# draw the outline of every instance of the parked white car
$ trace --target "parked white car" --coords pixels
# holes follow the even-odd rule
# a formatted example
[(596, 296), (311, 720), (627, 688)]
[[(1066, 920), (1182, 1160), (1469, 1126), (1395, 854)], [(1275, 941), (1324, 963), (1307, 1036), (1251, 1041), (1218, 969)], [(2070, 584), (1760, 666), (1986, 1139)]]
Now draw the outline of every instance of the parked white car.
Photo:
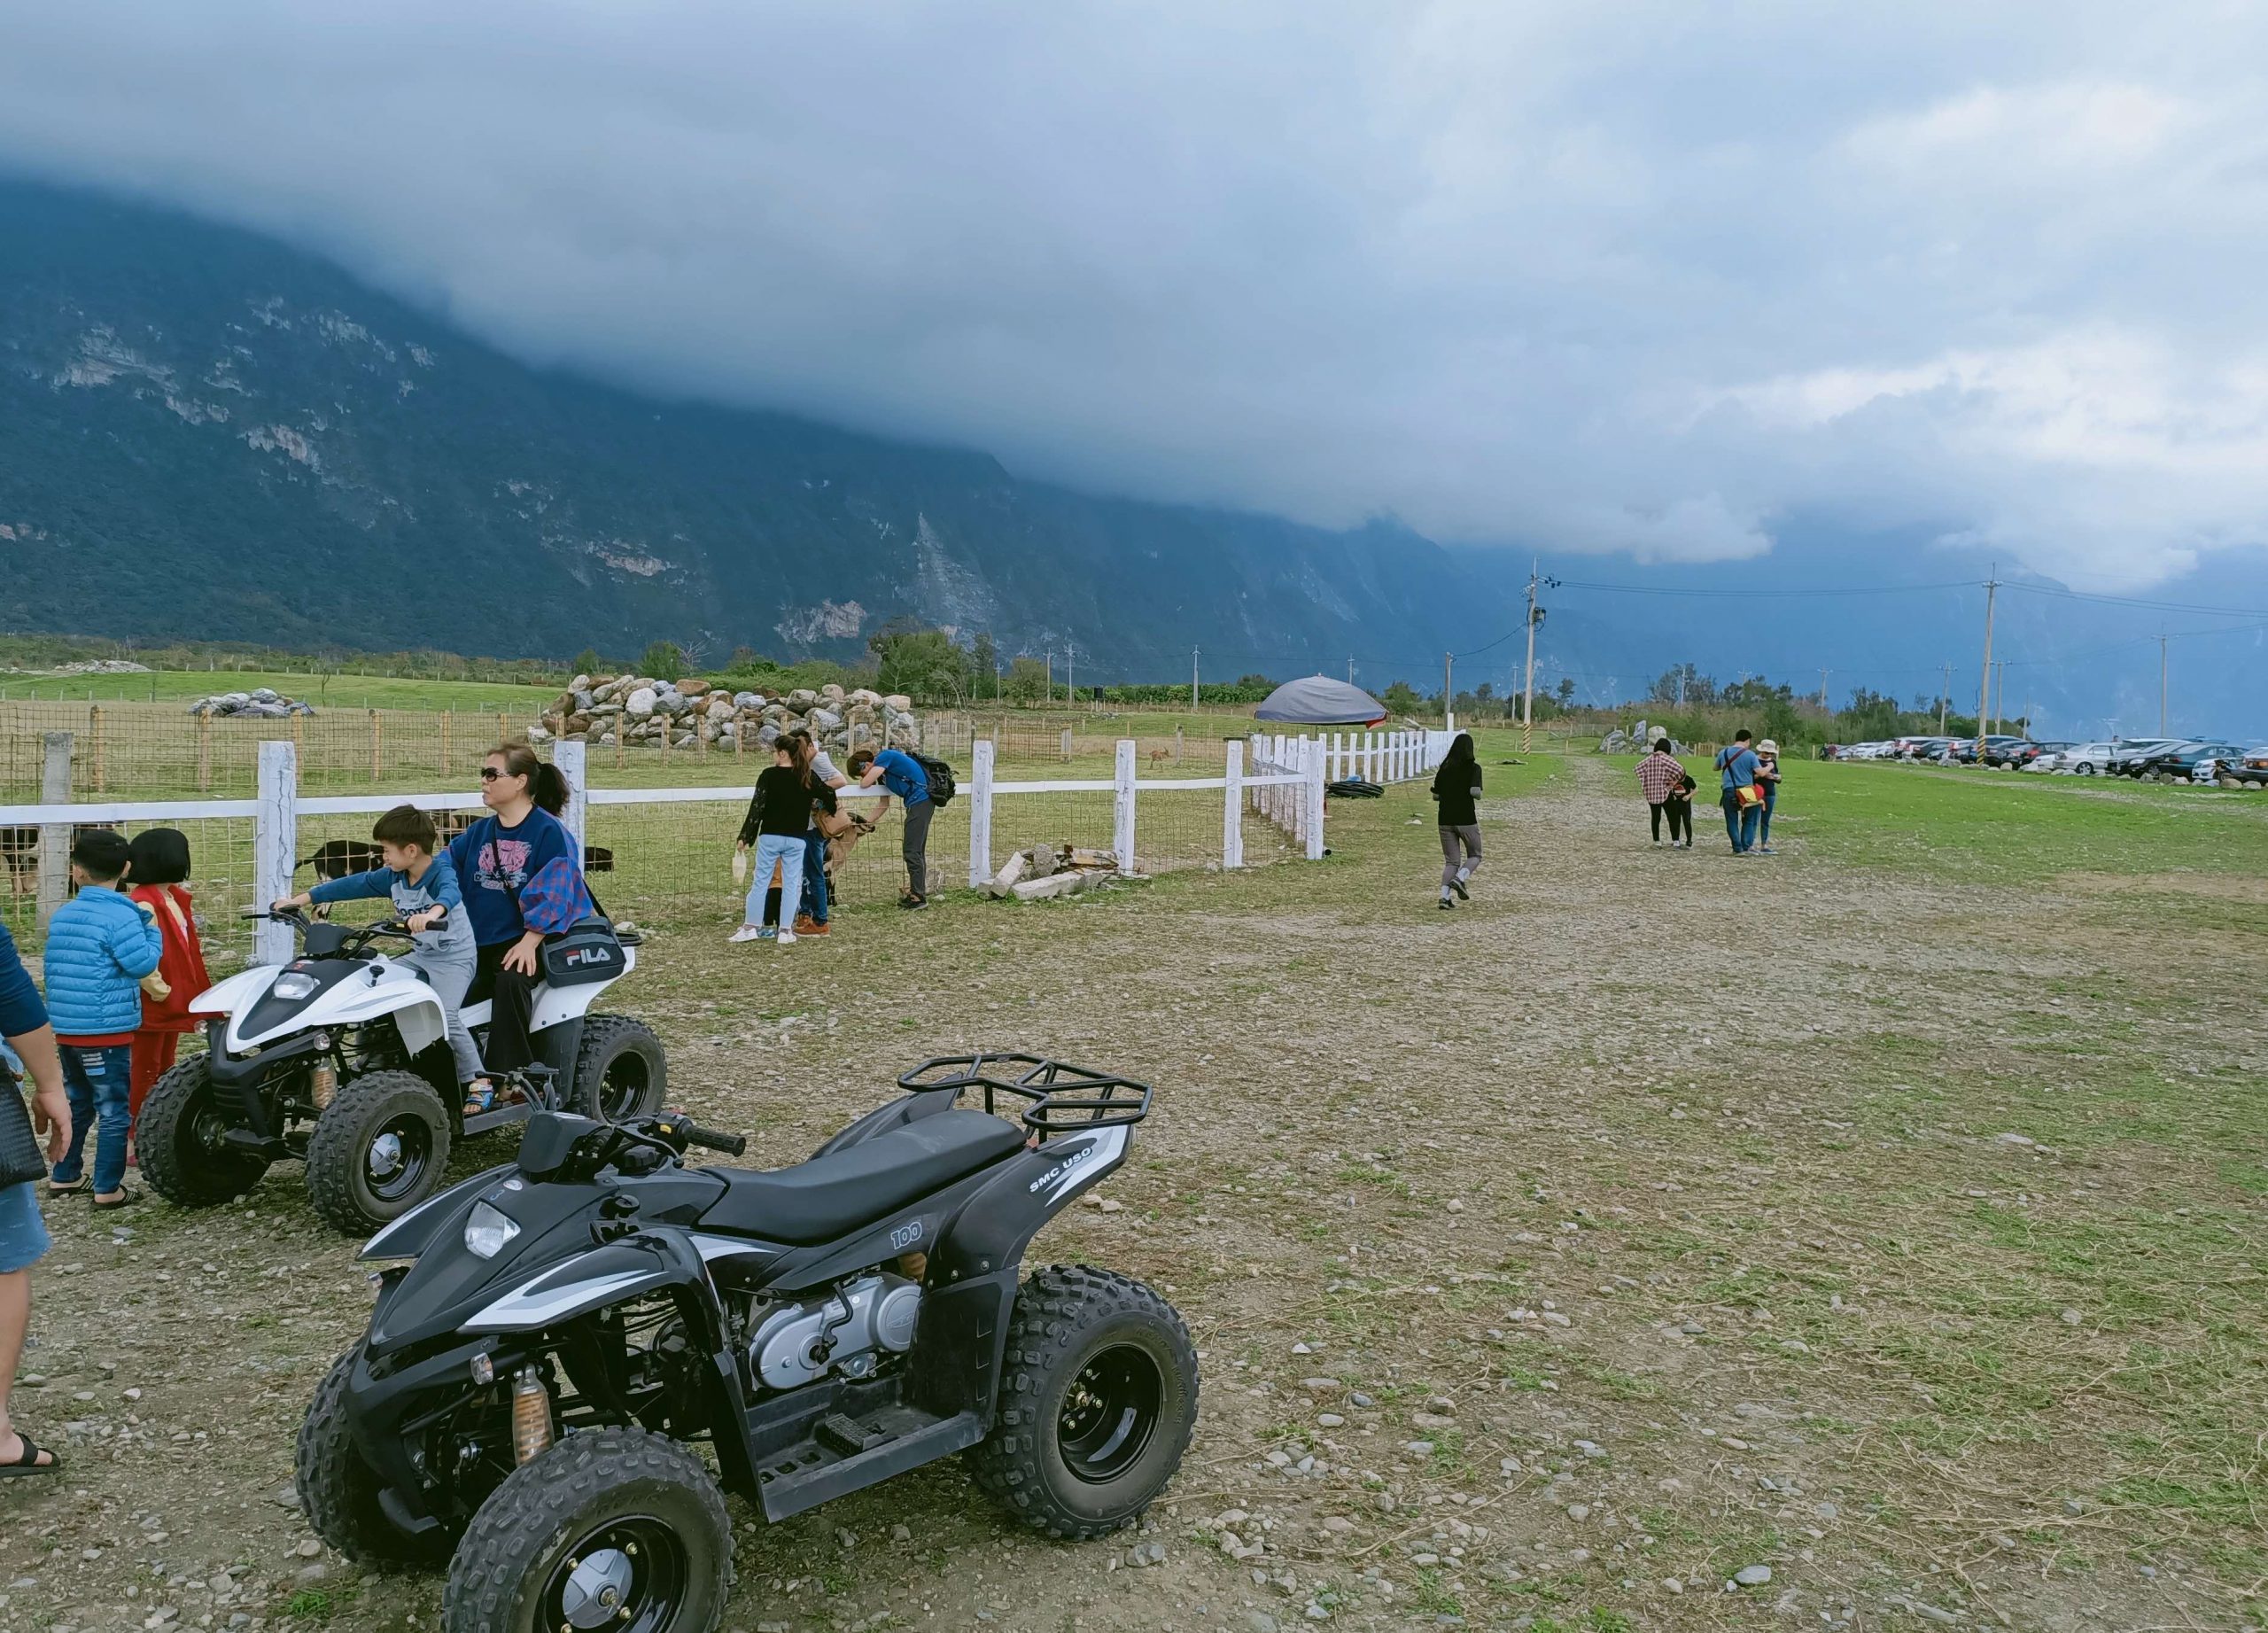
[(2113, 757), (2122, 747), (2106, 740), (2078, 744), (2054, 756), (2053, 766), (2045, 768), (2069, 774), (2089, 775), (2101, 774), (2109, 768)]

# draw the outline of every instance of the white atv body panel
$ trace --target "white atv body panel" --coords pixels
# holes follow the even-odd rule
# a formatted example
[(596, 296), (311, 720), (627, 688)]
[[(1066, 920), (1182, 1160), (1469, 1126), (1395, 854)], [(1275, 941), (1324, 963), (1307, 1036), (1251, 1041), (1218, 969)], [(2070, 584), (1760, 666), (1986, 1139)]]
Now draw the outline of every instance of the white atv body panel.
[(192, 1013), (227, 1015), (224, 1044), (230, 1054), (248, 1053), (284, 1038), (322, 1028), (346, 1028), (392, 1016), (406, 1049), (413, 1056), (447, 1037), (443, 1007), (432, 988), (414, 971), (379, 956), (299, 1006), (286, 1007), (275, 1022), (255, 1032), (246, 1029), (247, 1017), (291, 966), (260, 966), (239, 973), (207, 991), (192, 1002)]
[[(610, 981), (559, 988), (540, 984), (535, 989), (530, 1032), (540, 1032), (587, 1014), (598, 997), (609, 990), (614, 982)], [(491, 1020), (492, 1005), (487, 999), (465, 1006), (460, 1012), (468, 1028), (485, 1027)], [(636, 948), (625, 946), (624, 975), (635, 968)]]

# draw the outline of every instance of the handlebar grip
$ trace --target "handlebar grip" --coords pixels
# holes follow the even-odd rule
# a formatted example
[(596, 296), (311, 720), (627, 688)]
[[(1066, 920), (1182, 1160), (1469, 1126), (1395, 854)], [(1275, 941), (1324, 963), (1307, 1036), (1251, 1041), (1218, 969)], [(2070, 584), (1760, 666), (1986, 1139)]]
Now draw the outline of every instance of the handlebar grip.
[(735, 1157), (742, 1155), (748, 1147), (745, 1136), (726, 1134), (705, 1129), (687, 1122), (679, 1125), (688, 1144), (701, 1146)]

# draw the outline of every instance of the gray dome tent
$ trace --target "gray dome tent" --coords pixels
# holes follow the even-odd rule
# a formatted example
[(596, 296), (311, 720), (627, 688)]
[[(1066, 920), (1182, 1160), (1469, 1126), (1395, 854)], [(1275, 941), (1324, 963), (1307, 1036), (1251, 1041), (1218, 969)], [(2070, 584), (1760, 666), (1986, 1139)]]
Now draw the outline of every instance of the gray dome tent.
[(1387, 718), (1388, 711), (1371, 696), (1353, 686), (1319, 674), (1286, 682), (1274, 690), (1255, 712), (1258, 719), (1307, 726), (1375, 725)]

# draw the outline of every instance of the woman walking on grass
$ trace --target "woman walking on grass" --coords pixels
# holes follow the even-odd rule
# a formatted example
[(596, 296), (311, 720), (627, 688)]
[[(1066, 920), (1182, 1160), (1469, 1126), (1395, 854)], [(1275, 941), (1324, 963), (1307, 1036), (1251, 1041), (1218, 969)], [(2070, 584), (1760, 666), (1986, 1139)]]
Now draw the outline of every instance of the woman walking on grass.
[(1653, 844), (1660, 844), (1664, 818), (1667, 816), (1671, 848), (1691, 847), (1691, 806), (1689, 796), (1694, 782), (1671, 751), (1671, 740), (1666, 735), (1657, 740), (1651, 751), (1637, 764), (1636, 773), (1648, 805)]
[(1775, 854), (1770, 840), (1777, 789), (1781, 777), (1776, 741), (1767, 738), (1757, 745), (1758, 769), (1754, 784), (1761, 798), (1759, 813), (1757, 852), (1760, 854)]
[(1466, 885), (1483, 858), (1476, 802), (1482, 791), (1482, 776), (1471, 735), (1461, 732), (1454, 740), (1434, 777), (1431, 792), (1438, 805), (1437, 819), (1443, 858), (1439, 903), (1441, 910), (1453, 910), (1456, 898), (1470, 899)]

